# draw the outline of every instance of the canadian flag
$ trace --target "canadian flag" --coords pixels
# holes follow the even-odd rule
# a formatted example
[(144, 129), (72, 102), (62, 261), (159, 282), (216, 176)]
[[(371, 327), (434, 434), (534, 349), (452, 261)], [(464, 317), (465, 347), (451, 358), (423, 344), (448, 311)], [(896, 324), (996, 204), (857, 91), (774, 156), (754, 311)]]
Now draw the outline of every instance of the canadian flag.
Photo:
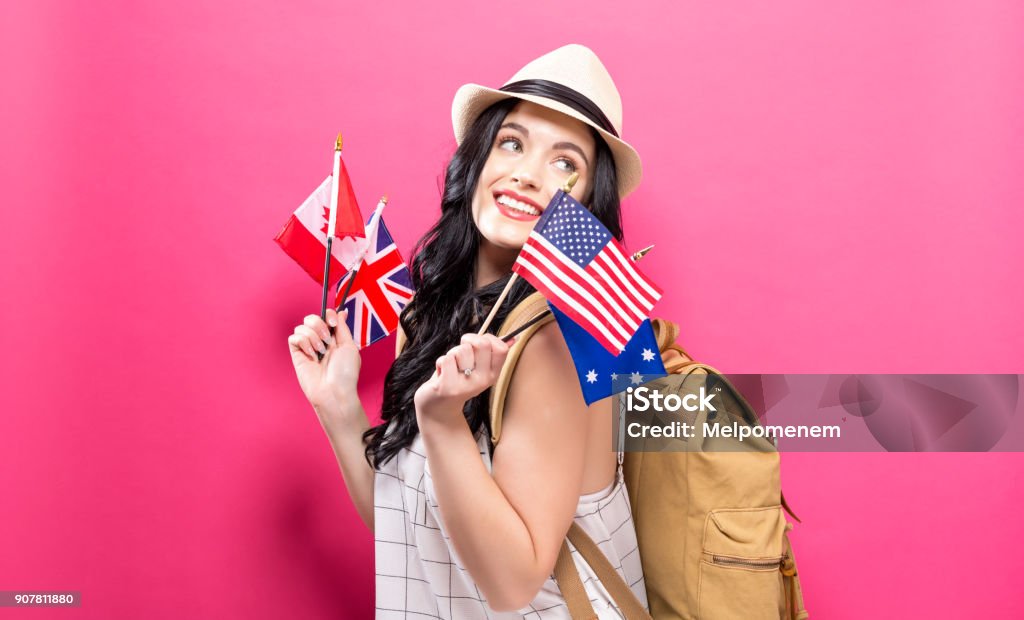
[[(273, 240), (315, 280), (323, 286), (324, 257), (326, 253), (332, 177), (328, 176), (312, 194), (291, 215), (281, 231)], [(339, 188), (336, 238), (332, 243), (329, 287), (333, 287), (359, 260), (367, 244), (362, 221), (347, 174), (343, 166), (339, 181)]]

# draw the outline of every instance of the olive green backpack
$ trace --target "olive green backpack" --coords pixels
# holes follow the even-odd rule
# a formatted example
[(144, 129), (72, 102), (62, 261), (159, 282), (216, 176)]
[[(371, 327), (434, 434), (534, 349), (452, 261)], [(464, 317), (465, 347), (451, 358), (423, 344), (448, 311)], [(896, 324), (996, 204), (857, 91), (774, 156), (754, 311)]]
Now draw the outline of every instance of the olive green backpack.
[[(664, 446), (653, 439), (640, 450), (624, 454), (624, 474), (636, 528), (650, 611), (645, 610), (623, 579), (585, 532), (573, 523), (553, 571), (574, 620), (596, 618), (570, 554), (569, 543), (582, 555), (627, 619), (692, 619), (799, 620), (807, 617), (788, 532), (793, 526), (785, 519), (779, 474), (779, 455), (770, 441), (758, 446), (745, 439), (745, 448), (723, 444), (737, 439), (694, 437), (687, 451), (657, 451)], [(696, 412), (690, 421), (702, 427), (708, 415), (717, 416), (717, 423), (758, 424), (757, 416), (740, 394), (713, 368), (693, 361), (676, 342), (678, 326), (656, 318), (653, 324), (668, 376), (655, 381), (662, 393), (693, 391), (698, 383), (721, 387), (725, 406), (713, 414)], [(519, 358), (531, 335), (554, 318), (549, 314), (519, 333), (491, 394), (490, 413), (493, 444), (499, 444), (505, 398)], [(527, 298), (511, 311), (499, 329), (498, 336), (510, 334), (548, 310), (545, 299), (538, 293)]]

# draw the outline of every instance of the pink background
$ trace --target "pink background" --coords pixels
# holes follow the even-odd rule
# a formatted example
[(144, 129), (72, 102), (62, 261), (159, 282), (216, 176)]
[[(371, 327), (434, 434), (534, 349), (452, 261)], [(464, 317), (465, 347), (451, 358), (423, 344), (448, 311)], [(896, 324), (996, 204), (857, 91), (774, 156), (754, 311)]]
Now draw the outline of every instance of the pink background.
[[(345, 132), (346, 161), (365, 212), (384, 191), (392, 196), (389, 221), (405, 254), (437, 213), (439, 176), (453, 148), (449, 104), (456, 88), (468, 80), (498, 86), (526, 61), (569, 41), (590, 45), (604, 58), (625, 99), (625, 135), (645, 158), (646, 181), (624, 204), (628, 246), (656, 245), (644, 268), (669, 291), (655, 313), (683, 324), (682, 342), (695, 356), (733, 372), (1024, 372), (1020, 237), (1024, 216), (1024, 7), (1018, 2), (945, 2), (551, 3), (279, 3), (250, 2), (5, 2), (0, 24), (3, 112), (0, 182), (4, 217), (0, 450), (0, 589), (79, 589), (83, 608), (0, 614), (39, 617), (365, 618), (373, 606), (372, 538), (355, 516), (323, 431), (295, 383), (285, 339), (304, 314), (319, 312), (319, 288), (270, 241), (293, 209), (329, 171), (333, 135)], [(789, 454), (784, 457), (784, 487), (803, 523), (794, 532), (808, 605), (815, 618), (1024, 617), (1021, 454)], [(391, 342), (367, 351), (363, 402), (375, 411)]]

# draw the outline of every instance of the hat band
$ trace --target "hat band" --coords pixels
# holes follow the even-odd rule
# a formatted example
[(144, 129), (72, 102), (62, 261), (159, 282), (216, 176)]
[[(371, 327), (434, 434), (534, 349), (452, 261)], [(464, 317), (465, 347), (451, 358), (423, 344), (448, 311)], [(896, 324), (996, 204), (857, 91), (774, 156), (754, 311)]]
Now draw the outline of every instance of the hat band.
[(544, 97), (566, 105), (585, 116), (595, 124), (605, 131), (618, 138), (619, 136), (613, 125), (599, 107), (591, 100), (584, 95), (573, 89), (553, 81), (538, 79), (527, 79), (504, 85), (498, 90), (511, 93), (533, 95)]

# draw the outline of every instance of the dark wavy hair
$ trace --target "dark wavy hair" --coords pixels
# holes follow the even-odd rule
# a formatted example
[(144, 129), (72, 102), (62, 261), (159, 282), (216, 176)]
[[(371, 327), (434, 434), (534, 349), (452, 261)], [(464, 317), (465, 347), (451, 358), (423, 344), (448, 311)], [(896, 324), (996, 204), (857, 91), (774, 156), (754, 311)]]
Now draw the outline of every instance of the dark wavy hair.
[[(392, 364), (385, 378), (381, 422), (364, 433), (366, 459), (377, 469), (413, 442), (418, 430), (413, 400), (415, 392), (434, 373), (436, 359), (458, 344), (463, 334), (477, 331), (479, 324), (508, 282), (511, 274), (480, 288), (475, 288), (475, 268), (481, 236), (472, 218), (471, 203), (476, 186), (504, 118), (521, 101), (511, 98), (492, 104), (474, 122), (447, 166), (442, 194), (440, 218), (415, 246), (411, 272), (415, 295), (401, 313), (400, 322), (407, 339), (405, 347)], [(622, 239), (620, 208), (614, 159), (608, 146), (596, 131), (592, 130), (597, 151), (592, 169), (592, 190), (588, 207), (618, 240)], [(464, 412), (471, 431), (475, 434), (484, 426), (490, 432), (488, 405), (490, 389), (466, 402)], [(487, 331), (495, 333), (511, 309), (535, 290), (524, 279), (517, 279)]]

